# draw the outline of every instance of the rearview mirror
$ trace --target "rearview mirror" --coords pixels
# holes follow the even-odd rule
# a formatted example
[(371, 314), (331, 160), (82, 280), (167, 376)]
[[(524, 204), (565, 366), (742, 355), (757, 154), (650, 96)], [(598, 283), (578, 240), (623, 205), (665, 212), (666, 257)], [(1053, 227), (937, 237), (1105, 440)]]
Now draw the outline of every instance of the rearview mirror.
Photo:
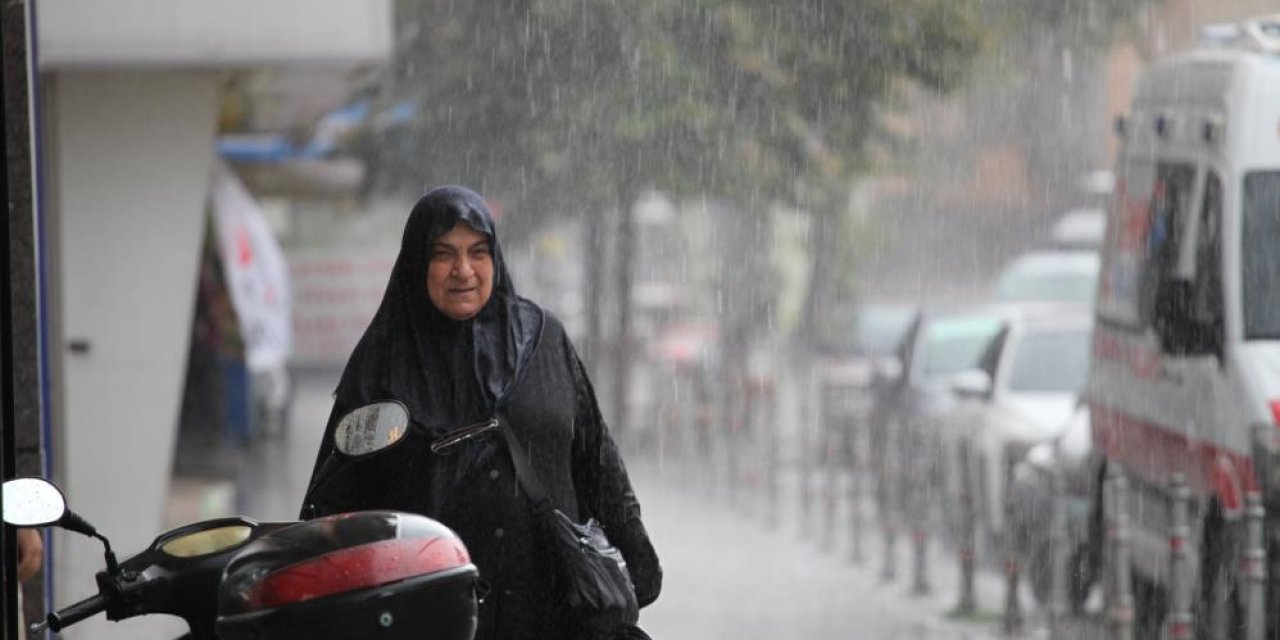
[(956, 395), (967, 398), (982, 399), (989, 397), (992, 390), (993, 384), (991, 377), (986, 371), (979, 369), (968, 369), (955, 374), (949, 379), (951, 389)]
[(342, 417), (334, 431), (334, 447), (342, 454), (354, 457), (366, 455), (382, 450), (398, 442), (407, 432), (409, 424), (409, 415), (406, 407), (397, 401), (380, 401), (353, 410)]
[(23, 477), (9, 480), (3, 484), (3, 519), (6, 524), (22, 527), (37, 527), (55, 524), (62, 520), (67, 511), (65, 497), (57, 487), (43, 478), (33, 477)]

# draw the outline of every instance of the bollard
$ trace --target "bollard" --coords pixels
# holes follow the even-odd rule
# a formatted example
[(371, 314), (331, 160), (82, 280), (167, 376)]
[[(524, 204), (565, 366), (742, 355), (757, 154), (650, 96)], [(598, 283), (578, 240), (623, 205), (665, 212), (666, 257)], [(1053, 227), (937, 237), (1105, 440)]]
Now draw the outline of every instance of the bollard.
[(855, 423), (855, 438), (851, 441), (847, 461), (847, 470), (849, 477), (849, 493), (847, 498), (850, 522), (850, 536), (851, 552), (850, 556), (853, 561), (860, 564), (864, 561), (863, 542), (863, 483), (866, 470), (863, 464), (865, 442), (856, 436), (861, 434), (861, 428), (864, 423), (860, 420)]
[(896, 544), (896, 525), (894, 521), (894, 515), (887, 513), (883, 516), (884, 542), (884, 558), (881, 573), (881, 577), (882, 581), (887, 582), (894, 580), (896, 576), (895, 548)]
[(1064, 627), (1069, 607), (1066, 582), (1069, 551), (1064, 481), (1060, 470), (1055, 466), (1050, 472), (1050, 529), (1049, 533), (1051, 558), (1050, 573), (1050, 599), (1048, 611), (1049, 640), (1062, 640), (1066, 637)]
[(826, 436), (820, 439), (824, 442), (823, 460), (826, 471), (822, 497), (823, 505), (823, 530), (821, 536), (821, 548), (830, 549), (833, 545), (834, 533), (840, 485), (842, 479), (839, 450), (838, 446), (841, 441), (839, 434), (833, 434), (830, 430), (832, 425), (828, 422)]
[(975, 572), (975, 534), (976, 518), (970, 443), (963, 439), (959, 444), (958, 451), (959, 456), (961, 525), (958, 549), (960, 568), (960, 593), (959, 600), (954, 610), (957, 614), (968, 615), (977, 611), (974, 586)]
[(1103, 477), (1101, 490), (1099, 496), (1102, 503), (1103, 537), (1101, 553), (1101, 572), (1100, 579), (1104, 602), (1108, 607), (1115, 598), (1114, 564), (1113, 560), (1114, 522), (1115, 507), (1113, 506), (1112, 475), (1108, 464), (1108, 469)]
[(1192, 584), (1193, 576), (1188, 543), (1190, 534), (1189, 515), (1190, 493), (1183, 474), (1176, 473), (1171, 476), (1170, 489), (1172, 497), (1169, 539), (1170, 563), (1169, 610), (1166, 625), (1166, 637), (1170, 640), (1188, 640), (1192, 637), (1194, 620), (1192, 610), (1194, 596)]
[(800, 516), (800, 535), (807, 537), (810, 532), (810, 526), (812, 491), (810, 474), (814, 464), (813, 457), (814, 443), (811, 436), (814, 421), (810, 420), (811, 410), (809, 406), (812, 400), (811, 395), (811, 390), (806, 390), (805, 397), (802, 403), (802, 411), (799, 443), (800, 449), (798, 477), (799, 486)]
[(918, 527), (913, 531), (914, 555), (914, 578), (911, 593), (917, 596), (927, 595), (932, 591), (927, 576), (927, 533), (922, 527)]
[(901, 490), (899, 472), (895, 463), (898, 459), (901, 438), (895, 423), (886, 424), (886, 438), (884, 456), (881, 467), (881, 475), (879, 479), (882, 493), (880, 515), (884, 538), (884, 557), (881, 574), (882, 580), (887, 582), (895, 579), (897, 573), (895, 552), (897, 527), (902, 514), (900, 498)]
[(927, 449), (922, 444), (924, 440), (922, 425), (917, 422), (911, 422), (903, 435), (908, 445), (899, 450), (916, 452), (911, 457), (903, 459), (902, 474), (904, 483), (902, 487), (903, 494), (901, 510), (906, 522), (910, 527), (912, 560), (913, 564), (911, 594), (916, 595), (924, 595), (930, 592), (927, 576), (927, 532), (929, 510), (928, 493), (928, 465), (932, 457), (926, 454)]
[(1025, 618), (1019, 595), (1021, 572), (1021, 564), (1017, 548), (1015, 527), (1016, 517), (1016, 507), (1011, 490), (1012, 480), (1013, 460), (1005, 460), (1003, 503), (1004, 521), (1002, 538), (1005, 556), (1006, 597), (1003, 621), (1003, 628), (1006, 635), (1017, 635), (1024, 626)]
[(779, 458), (780, 454), (779, 417), (777, 397), (775, 386), (772, 381), (767, 386), (762, 409), (766, 442), (764, 481), (766, 485), (766, 506), (765, 511), (766, 523), (769, 528), (776, 528), (779, 522), (780, 467)]
[(1134, 617), (1131, 573), (1128, 546), (1127, 481), (1117, 467), (1111, 466), (1108, 470), (1110, 489), (1109, 505), (1114, 513), (1109, 520), (1108, 536), (1111, 549), (1112, 577), (1113, 588), (1108, 605), (1108, 620), (1114, 640), (1133, 640), (1133, 621)]
[(741, 376), (734, 376), (731, 381), (731, 396), (733, 403), (728, 412), (726, 441), (727, 445), (726, 454), (727, 501), (730, 507), (736, 509), (740, 506), (743, 479), (742, 466), (748, 428), (746, 422), (749, 418), (751, 398)]
[(1245, 640), (1263, 640), (1266, 635), (1266, 584), (1267, 576), (1264, 525), (1265, 513), (1260, 492), (1251, 491), (1246, 494), (1245, 522), (1246, 532), (1246, 543), (1242, 571), (1245, 578)]

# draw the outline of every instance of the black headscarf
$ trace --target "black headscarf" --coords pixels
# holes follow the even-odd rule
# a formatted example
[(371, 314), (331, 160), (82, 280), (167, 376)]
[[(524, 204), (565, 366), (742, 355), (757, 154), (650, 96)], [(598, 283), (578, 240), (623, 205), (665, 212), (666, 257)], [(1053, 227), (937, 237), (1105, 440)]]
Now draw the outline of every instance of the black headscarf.
[[(379, 309), (350, 357), (336, 391), (336, 404), (349, 409), (382, 399), (397, 399), (407, 406), (414, 421), (432, 435), (491, 416), (497, 399), (509, 388), (531, 353), (541, 329), (542, 312), (535, 304), (517, 296), (503, 257), (491, 212), (480, 195), (460, 186), (441, 186), (428, 191), (414, 206), (405, 225), (401, 247)], [(453, 320), (438, 310), (428, 298), (426, 281), (430, 249), (436, 239), (453, 228), (460, 221), (487, 236), (494, 265), (491, 297), (475, 317), (462, 321)]]

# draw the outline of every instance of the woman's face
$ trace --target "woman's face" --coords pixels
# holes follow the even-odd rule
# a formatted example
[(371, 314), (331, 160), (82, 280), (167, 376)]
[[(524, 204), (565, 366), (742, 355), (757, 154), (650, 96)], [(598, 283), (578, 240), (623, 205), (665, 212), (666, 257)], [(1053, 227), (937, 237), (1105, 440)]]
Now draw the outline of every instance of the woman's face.
[(429, 298), (436, 308), (448, 317), (457, 320), (465, 320), (475, 316), (483, 307), (491, 296), (494, 270), (492, 254), (486, 236), (460, 221), (453, 228), (436, 239), (428, 249), (427, 290)]

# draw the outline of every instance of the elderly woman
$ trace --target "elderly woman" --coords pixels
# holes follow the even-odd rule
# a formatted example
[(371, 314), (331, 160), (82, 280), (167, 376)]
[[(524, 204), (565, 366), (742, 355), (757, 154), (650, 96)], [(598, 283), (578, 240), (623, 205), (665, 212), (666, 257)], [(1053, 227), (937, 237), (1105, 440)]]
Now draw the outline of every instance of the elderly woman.
[(303, 509), (313, 515), (377, 508), (414, 512), (438, 519), (453, 528), (465, 542), (490, 591), (480, 606), (477, 639), (560, 639), (590, 636), (555, 589), (556, 570), (527, 497), (520, 489), (504, 437), (494, 430), (478, 438), (458, 439), (452, 435), (500, 414), (506, 418), (553, 505), (578, 522), (595, 517), (627, 562), (641, 607), (658, 597), (662, 574), (624, 464), (600, 414), (590, 381), (560, 322), (539, 306), (518, 296), (506, 268), (490, 211), (478, 193), (448, 185), (428, 191), (415, 205), (404, 228), (402, 243), (382, 303), (343, 371), (315, 470), (331, 457), (334, 424), (348, 411), (378, 400), (395, 399), (409, 408), (412, 435), (393, 448), (366, 459), (349, 460), (322, 480), (313, 475)]

